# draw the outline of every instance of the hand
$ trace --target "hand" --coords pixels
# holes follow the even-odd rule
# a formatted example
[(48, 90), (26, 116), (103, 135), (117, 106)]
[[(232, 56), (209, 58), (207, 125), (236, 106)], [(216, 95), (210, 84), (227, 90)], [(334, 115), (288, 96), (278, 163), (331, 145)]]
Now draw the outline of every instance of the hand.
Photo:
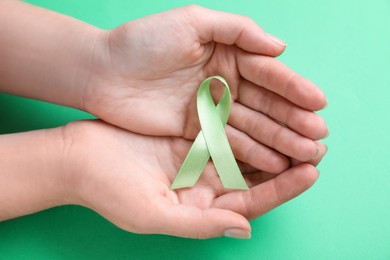
[(231, 88), (233, 99), (232, 110), (226, 131), (233, 150), (238, 159), (255, 167), (270, 172), (281, 172), (289, 167), (289, 157), (301, 161), (307, 161), (317, 156), (320, 149), (313, 140), (318, 140), (326, 136), (327, 128), (322, 118), (311, 111), (323, 108), (327, 102), (324, 95), (314, 84), (287, 68), (272, 56), (278, 55), (284, 50), (285, 45), (272, 39), (250, 19), (236, 15), (214, 11), (195, 6), (189, 6), (129, 22), (109, 32), (103, 38), (107, 40), (104, 49), (97, 48), (98, 55), (105, 57), (95, 66), (86, 91), (85, 106), (87, 110), (107, 122), (141, 134), (175, 136), (193, 139), (200, 130), (196, 110), (196, 91), (201, 81), (206, 77), (212, 75), (221, 75), (226, 78)]
[(315, 85), (288, 69), (273, 57), (284, 51), (285, 45), (266, 34), (249, 18), (210, 10), (195, 6), (185, 7), (127, 23), (111, 31), (104, 31), (75, 19), (18, 1), (1, 1), (0, 6), (0, 23), (12, 25), (1, 30), (0, 43), (0, 75), (0, 91), (86, 110), (108, 122), (137, 133), (164, 136), (175, 136), (193, 139), (200, 129), (194, 100), (199, 83), (206, 77), (212, 75), (223, 75), (231, 86), (233, 97), (231, 116), (226, 129), (233, 151), (238, 159), (259, 169), (270, 172), (281, 172), (288, 168), (290, 160), (306, 161), (316, 156), (321, 148), (313, 141), (324, 137), (328, 130), (321, 117), (315, 114), (312, 110), (322, 109), (326, 102), (324, 95)]
[(71, 198), (70, 203), (81, 204), (94, 210), (121, 228), (131, 232), (147, 234), (151, 233), (168, 234), (176, 236), (196, 238), (206, 238), (225, 235), (241, 238), (249, 238), (251, 229), (248, 220), (255, 218), (298, 195), (310, 187), (318, 177), (318, 172), (311, 164), (303, 164), (293, 167), (278, 175), (257, 171), (246, 164), (239, 164), (251, 190), (245, 191), (234, 191), (224, 190), (211, 162), (205, 169), (195, 187), (188, 189), (170, 190), (170, 185), (192, 142), (176, 137), (152, 137), (135, 134), (98, 121), (72, 122), (62, 130), (65, 139), (66, 163), (68, 189), (72, 194), (65, 197)]

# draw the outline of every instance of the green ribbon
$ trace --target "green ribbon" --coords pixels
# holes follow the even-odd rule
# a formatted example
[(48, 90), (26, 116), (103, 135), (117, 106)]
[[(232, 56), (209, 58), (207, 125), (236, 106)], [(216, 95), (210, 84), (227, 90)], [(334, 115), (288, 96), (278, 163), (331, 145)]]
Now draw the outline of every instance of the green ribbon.
[[(211, 157), (222, 183), (225, 188), (232, 189), (249, 189), (239, 169), (233, 154), (224, 130), (230, 113), (231, 97), (229, 87), (225, 79), (219, 76), (213, 76), (205, 79), (200, 85), (197, 95), (197, 107), (201, 130), (197, 136), (174, 181), (171, 186), (171, 189), (175, 189), (194, 186), (199, 178), (204, 168)], [(217, 105), (215, 105), (210, 92), (210, 83), (213, 79), (217, 79), (223, 83), (225, 88), (224, 93)]]

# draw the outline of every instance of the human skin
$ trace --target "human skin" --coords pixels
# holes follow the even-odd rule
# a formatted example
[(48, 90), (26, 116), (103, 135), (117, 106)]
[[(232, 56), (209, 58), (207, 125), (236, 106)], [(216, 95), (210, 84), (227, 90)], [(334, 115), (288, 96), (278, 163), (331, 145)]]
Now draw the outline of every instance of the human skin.
[[(98, 121), (73, 123), (60, 128), (0, 136), (0, 219), (5, 220), (59, 205), (78, 204), (91, 208), (125, 230), (140, 233), (160, 233), (188, 237), (204, 238), (223, 235), (247, 238), (251, 235), (248, 220), (254, 218), (301, 193), (313, 184), (319, 174), (314, 167), (326, 152), (326, 147), (317, 141), (327, 135), (328, 130), (322, 118), (314, 112), (326, 106), (326, 99), (321, 90), (311, 82), (289, 69), (273, 57), (282, 53), (285, 47), (283, 43), (268, 35), (249, 18), (210, 10), (196, 6), (189, 6), (129, 22), (111, 30), (102, 30), (72, 18), (17, 1), (5, 0), (0, 2), (0, 91), (77, 108), (90, 112), (113, 126)], [(222, 75), (227, 79), (232, 91), (232, 108), (226, 131), (230, 144), (251, 189), (247, 191), (231, 191), (223, 190), (212, 165), (208, 166), (195, 188), (170, 191), (169, 187), (194, 138), (200, 129), (196, 113), (196, 92), (200, 82), (209, 75)], [(218, 86), (213, 92), (218, 98)]]
[(290, 167), (290, 160), (307, 161), (317, 156), (320, 148), (315, 141), (325, 137), (328, 131), (324, 120), (313, 111), (321, 109), (326, 105), (326, 99), (322, 91), (311, 82), (291, 70), (273, 57), (283, 52), (285, 45), (267, 34), (249, 18), (232, 14), (214, 11), (197, 6), (188, 6), (129, 22), (111, 30), (103, 30), (69, 17), (17, 1), (5, 0), (0, 3), (0, 90), (4, 92), (47, 101), (88, 111), (105, 121), (136, 133), (160, 136), (176, 136), (194, 140), (200, 129), (196, 111), (196, 92), (200, 82), (209, 75), (222, 75), (230, 85), (233, 99), (231, 113), (226, 131), (233, 150), (239, 160), (265, 171), (279, 173)]
[(139, 135), (96, 120), (74, 122), (58, 128), (11, 134), (0, 135), (0, 221), (32, 213), (59, 205), (74, 204), (85, 206), (97, 212), (121, 228), (131, 232), (146, 234), (153, 233), (195, 238), (207, 238), (225, 235), (240, 238), (250, 238), (251, 230), (248, 220), (256, 218), (277, 206), (295, 197), (310, 187), (319, 176), (315, 166), (326, 151), (321, 149), (321, 156), (308, 163), (302, 163), (292, 167), (280, 174), (272, 174), (260, 171), (242, 163), (239, 164), (250, 189), (233, 191), (224, 189), (211, 162), (207, 165), (198, 182), (193, 188), (170, 190), (170, 186), (192, 142), (180, 137), (160, 137)]

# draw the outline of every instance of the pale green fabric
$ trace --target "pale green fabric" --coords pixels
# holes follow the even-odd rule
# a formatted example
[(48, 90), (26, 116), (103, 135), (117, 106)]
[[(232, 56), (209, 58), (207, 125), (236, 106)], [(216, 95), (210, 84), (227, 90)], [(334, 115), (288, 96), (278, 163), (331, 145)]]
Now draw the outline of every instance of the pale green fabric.
[[(232, 189), (249, 189), (242, 176), (228, 142), (224, 129), (230, 113), (231, 97), (229, 87), (225, 79), (219, 76), (213, 76), (204, 80), (200, 85), (197, 96), (197, 107), (201, 130), (196, 138), (173, 183), (170, 189), (175, 189), (194, 186), (199, 178), (211, 155), (211, 157), (222, 183), (225, 188)], [(214, 79), (221, 81), (225, 87), (224, 93), (216, 107), (214, 103), (210, 91), (210, 82)]]

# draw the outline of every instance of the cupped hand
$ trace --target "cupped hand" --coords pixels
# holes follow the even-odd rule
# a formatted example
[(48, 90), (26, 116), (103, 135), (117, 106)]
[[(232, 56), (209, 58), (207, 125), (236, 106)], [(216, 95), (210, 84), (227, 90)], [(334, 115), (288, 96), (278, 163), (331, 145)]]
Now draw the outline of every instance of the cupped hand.
[(259, 169), (271, 172), (281, 172), (289, 167), (289, 158), (300, 161), (307, 161), (317, 156), (319, 151), (318, 145), (314, 141), (326, 136), (327, 128), (322, 118), (313, 112), (323, 108), (326, 103), (325, 96), (319, 88), (309, 81), (291, 70), (273, 57), (283, 52), (285, 45), (266, 33), (249, 18), (232, 14), (214, 11), (197, 6), (188, 6), (129, 22), (104, 33), (104, 50), (97, 48), (99, 55), (103, 55), (91, 76), (85, 95), (86, 109), (105, 121), (137, 133), (160, 136), (177, 136), (193, 140), (200, 129), (196, 109), (196, 92), (201, 81), (208, 76), (220, 75), (226, 78), (231, 88), (233, 100), (230, 118), (226, 129), (229, 140), (238, 159)]
[(146, 234), (153, 233), (195, 238), (207, 238), (225, 235), (241, 238), (249, 238), (251, 230), (248, 220), (253, 219), (300, 194), (311, 186), (318, 177), (318, 171), (310, 164), (301, 164), (293, 167), (278, 175), (258, 171), (247, 165), (239, 163), (250, 189), (246, 191), (233, 191), (224, 189), (212, 164), (208, 164), (195, 187), (170, 191), (170, 186), (191, 144), (188, 140), (178, 137), (154, 137), (135, 134), (99, 121), (72, 122), (63, 129), (67, 162), (68, 190), (73, 193), (68, 197), (73, 198), (71, 202), (91, 208), (121, 228), (131, 232)]

